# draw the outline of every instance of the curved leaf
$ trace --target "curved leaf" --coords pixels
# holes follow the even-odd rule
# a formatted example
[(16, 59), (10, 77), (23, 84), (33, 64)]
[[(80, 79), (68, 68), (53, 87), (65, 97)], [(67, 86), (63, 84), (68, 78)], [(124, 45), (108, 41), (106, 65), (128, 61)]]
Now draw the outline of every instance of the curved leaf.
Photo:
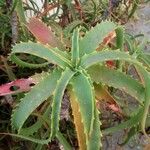
[(98, 52), (89, 56), (84, 56), (81, 62), (82, 67), (87, 68), (89, 68), (88, 67), (101, 62), (109, 60), (124, 60), (129, 62), (135, 64), (138, 69), (138, 70), (141, 74), (144, 80), (145, 92), (144, 107), (143, 116), (141, 124), (141, 127), (144, 134), (148, 137), (145, 131), (145, 125), (148, 112), (150, 104), (150, 75), (149, 73), (144, 66), (133, 57), (128, 54), (128, 53), (117, 51), (106, 51), (102, 52)]
[(132, 117), (128, 120), (119, 124), (120, 125), (116, 125), (115, 127), (108, 128), (102, 131), (102, 132), (104, 135), (109, 134), (116, 132), (118, 132), (120, 130), (125, 129), (130, 127), (130, 128), (134, 126), (138, 125), (138, 124), (141, 120), (142, 118), (143, 108), (140, 108), (139, 112), (134, 116)]
[(106, 67), (99, 65), (95, 65), (88, 68), (88, 72), (90, 75), (93, 81), (97, 83), (101, 83), (106, 84), (113, 87), (124, 90), (126, 92), (131, 95), (137, 99), (142, 103), (144, 101), (145, 95), (145, 90), (142, 84), (140, 84), (140, 83), (129, 76), (125, 75), (125, 74), (120, 72), (116, 70), (110, 69)]
[(86, 134), (84, 132), (84, 125), (82, 121), (83, 120), (80, 109), (77, 98), (74, 92), (72, 91), (74, 90), (69, 89), (70, 100), (72, 111), (74, 122), (77, 135), (78, 142), (79, 148), (81, 150), (85, 150), (87, 146), (86, 143)]
[(47, 46), (45, 46), (39, 43), (27, 42), (29, 43), (20, 43), (14, 46), (12, 50), (11, 54), (22, 53), (24, 53), (34, 55), (44, 59), (48, 61), (49, 62), (56, 64), (64, 68), (67, 66), (71, 66), (71, 62), (64, 56), (67, 54), (62, 55), (63, 52), (59, 50), (56, 48), (50, 48)]
[(141, 66), (140, 64), (134, 57), (130, 56), (128, 52), (122, 52), (118, 50), (104, 50), (106, 51), (95, 52), (90, 55), (87, 55), (83, 56), (82, 60), (81, 58), (81, 65), (83, 68), (87, 68), (95, 64), (110, 60), (122, 60), (137, 64)]
[(137, 57), (139, 61), (140, 61), (150, 69), (150, 54), (148, 53), (140, 53)]
[(63, 97), (63, 95), (67, 85), (72, 77), (75, 73), (76, 72), (74, 72), (68, 68), (66, 68), (64, 72), (62, 74), (60, 78), (57, 82), (56, 89), (55, 89), (53, 101), (52, 106), (51, 124), (51, 137), (53, 138), (56, 134), (59, 129), (59, 117), (61, 106), (61, 101)]
[(84, 131), (86, 135), (86, 137), (89, 137), (93, 128), (94, 116), (94, 99), (93, 86), (90, 82), (90, 78), (87, 76), (82, 72), (81, 73), (76, 75), (73, 79), (71, 83), (73, 88), (73, 90), (77, 98), (76, 100), (78, 100), (78, 104), (80, 108), (81, 116), (83, 120), (82, 119), (84, 126)]
[(98, 110), (96, 109), (95, 108), (94, 117), (93, 129), (89, 138), (88, 144), (88, 148), (86, 149), (91, 150), (99, 150), (102, 145), (101, 140), (102, 134), (100, 130), (100, 126), (101, 124), (99, 120)]
[(30, 92), (25, 95), (25, 96), (21, 101), (17, 107), (14, 111), (11, 118), (12, 126), (18, 130), (19, 131), (22, 127), (24, 123), (31, 113), (43, 102), (51, 95), (53, 94), (54, 88), (55, 90), (57, 80), (60, 78), (61, 72), (60, 70), (53, 70), (55, 71), (51, 74), (48, 74), (43, 77), (43, 81), (42, 79), (39, 84), (35, 85)]
[(70, 145), (64, 137), (60, 132), (57, 132), (57, 136), (56, 134), (58, 141), (59, 139), (59, 142), (64, 146), (62, 147), (66, 150), (71, 150), (71, 146)]
[(10, 59), (12, 59), (10, 60), (21, 67), (35, 68), (38, 68), (47, 66), (47, 65), (51, 63), (47, 62), (39, 64), (35, 64), (26, 62), (22, 60), (15, 55), (11, 55)]
[[(20, 133), (21, 135), (28, 136), (32, 135), (40, 129), (44, 123), (42, 119), (40, 118), (38, 118), (37, 122), (30, 126), (26, 128), (21, 128)], [(44, 113), (43, 112), (43, 117), (47, 119), (48, 121), (49, 117), (49, 116), (51, 112), (51, 108), (50, 104)]]
[(149, 114), (150, 99), (150, 75), (147, 71), (143, 69), (138, 66), (138, 69), (140, 73), (141, 73), (144, 80), (145, 88), (145, 97), (144, 106), (144, 110), (142, 116), (141, 124), (141, 128), (145, 136), (150, 140), (150, 138), (147, 134), (145, 130), (145, 128), (147, 116), (148, 112)]

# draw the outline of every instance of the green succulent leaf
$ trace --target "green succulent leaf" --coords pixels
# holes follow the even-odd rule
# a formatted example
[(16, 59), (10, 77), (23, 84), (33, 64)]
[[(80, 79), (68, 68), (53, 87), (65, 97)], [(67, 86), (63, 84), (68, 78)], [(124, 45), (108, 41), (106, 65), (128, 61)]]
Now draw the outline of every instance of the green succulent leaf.
[(83, 21), (79, 20), (76, 20), (66, 26), (64, 30), (64, 34), (67, 36), (71, 35), (70, 34), (73, 30), (73, 29), (82, 24), (83, 24)]
[[(124, 28), (121, 26), (117, 28), (116, 31), (116, 45), (117, 49), (120, 49), (120, 51), (124, 51)], [(123, 62), (120, 60), (119, 59), (116, 63), (116, 67), (121, 70), (122, 70)]]
[(107, 67), (99, 65), (94, 65), (88, 68), (88, 72), (91, 77), (92, 81), (96, 82), (97, 83), (101, 83), (106, 84), (113, 87), (124, 90), (126, 92), (131, 95), (135, 98), (141, 103), (144, 101), (145, 97), (145, 89), (142, 84), (130, 77), (119, 71), (107, 68)]
[(137, 56), (137, 57), (139, 61), (140, 61), (150, 69), (149, 65), (150, 67), (150, 54), (148, 53), (142, 53)]
[(60, 77), (61, 73), (61, 70), (57, 70), (57, 69), (52, 72), (54, 73), (49, 74), (49, 73), (43, 77), (43, 81), (42, 79), (39, 84), (35, 85), (30, 92), (26, 94), (24, 98), (23, 97), (21, 101), (14, 111), (11, 118), (12, 126), (19, 131), (22, 127), (24, 123), (31, 113), (43, 102), (51, 95), (52, 95), (54, 90), (56, 86), (57, 81)]
[(106, 51), (102, 52), (98, 52), (92, 55), (83, 57), (83, 58), (81, 62), (82, 67), (87, 68), (97, 63), (99, 63), (108, 60), (124, 60), (129, 62), (135, 64), (138, 69), (138, 70), (141, 74), (144, 80), (145, 91), (144, 108), (143, 116), (141, 124), (141, 127), (144, 134), (147, 135), (145, 131), (145, 125), (148, 112), (150, 104), (150, 75), (149, 73), (144, 66), (133, 57), (128, 54), (128, 53), (116, 51)]
[(57, 64), (58, 65), (63, 68), (68, 67), (66, 66), (71, 66), (71, 62), (68, 59), (69, 55), (68, 55), (65, 53), (64, 53), (58, 49), (56, 48), (50, 48), (49, 46), (45, 46), (39, 43), (27, 42), (29, 43), (20, 43), (16, 45), (13, 47), (11, 55), (18, 53), (24, 53), (34, 55), (44, 59), (51, 63)]
[(104, 22), (100, 22), (102, 23), (98, 24), (87, 33), (85, 35), (83, 38), (84, 39), (81, 39), (79, 43), (80, 51), (80, 55), (88, 54), (91, 53), (96, 50), (96, 49), (99, 45), (99, 44), (103, 42), (103, 40), (108, 34), (116, 29), (116, 25), (112, 22), (110, 21), (106, 21)]
[(122, 51), (123, 51), (124, 37), (124, 29), (121, 25), (121, 27), (118, 27), (116, 30), (116, 47)]
[(139, 125), (137, 124), (141, 121), (143, 112), (143, 108), (140, 108), (140, 109), (137, 114), (126, 121), (121, 123), (122, 124), (117, 125), (114, 127), (108, 128), (102, 131), (102, 135), (103, 133), (104, 135), (114, 133), (120, 130), (125, 129), (130, 127), (130, 128), (134, 126)]
[(63, 96), (65, 90), (67, 85), (72, 77), (75, 73), (76, 72), (74, 72), (68, 68), (67, 67), (63, 73), (62, 71), (62, 74), (60, 78), (57, 82), (56, 89), (55, 89), (53, 101), (52, 106), (51, 124), (51, 137), (54, 138), (52, 137), (56, 136), (56, 134), (59, 129), (59, 117), (61, 105), (61, 103)]
[(65, 150), (71, 150), (72, 149), (70, 145), (61, 133), (62, 132), (57, 132), (57, 136), (56, 134), (58, 141), (59, 139), (59, 141), (63, 146)]
[(127, 136), (124, 141), (120, 144), (118, 145), (122, 146), (126, 145), (130, 140), (132, 137), (136, 135), (139, 131), (138, 130), (138, 126), (134, 126), (128, 131)]
[(47, 66), (47, 65), (51, 63), (49, 62), (47, 62), (39, 64), (35, 64), (26, 62), (22, 60), (18, 57), (15, 55), (11, 55), (11, 58), (10, 56), (11, 61), (20, 66), (21, 67), (35, 68), (39, 68)]
[(71, 85), (72, 83), (73, 90), (77, 98), (81, 114), (82, 119), (84, 126), (84, 131), (86, 135), (86, 137), (89, 137), (93, 129), (94, 115), (94, 99), (93, 86), (90, 81), (90, 78), (87, 76), (82, 72), (78, 74), (72, 79)]
[[(39, 130), (42, 126), (44, 122), (43, 121), (41, 118), (38, 118), (37, 122), (34, 124), (26, 128), (21, 128), (20, 133), (22, 135), (28, 136), (32, 135)], [(42, 116), (47, 119), (49, 119), (49, 117), (51, 110), (51, 106), (49, 105), (45, 112), (44, 112)]]
[(93, 127), (91, 133), (88, 139), (87, 140), (86, 135), (84, 131), (85, 131), (84, 128), (85, 128), (84, 125), (83, 118), (81, 110), (79, 103), (80, 100), (77, 100), (77, 96), (75, 92), (73, 92), (73, 90), (69, 87), (70, 102), (71, 102), (72, 113), (74, 117), (74, 122), (77, 134), (77, 136), (79, 147), (80, 150), (84, 149), (88, 149), (91, 150), (89, 149), (99, 150), (101, 145), (101, 135), (102, 137), (100, 130), (100, 126), (101, 124), (99, 120), (99, 117), (97, 109), (96, 108), (94, 114), (94, 118)]
[(144, 106), (144, 110), (142, 115), (141, 128), (143, 132), (146, 136), (150, 140), (149, 136), (146, 134), (145, 128), (147, 116), (149, 112), (150, 102), (150, 74), (145, 70), (138, 66), (138, 69), (142, 76), (143, 76), (145, 87), (145, 97)]
[(99, 150), (102, 145), (101, 140), (102, 134), (100, 130), (100, 126), (101, 124), (99, 120), (99, 116), (97, 108), (96, 110), (95, 108), (94, 117), (93, 129), (89, 138), (88, 145), (87, 147), (89, 147), (86, 149), (91, 150)]
[(78, 44), (79, 40), (79, 29), (75, 29), (73, 33), (72, 40), (72, 47), (71, 51), (72, 57), (71, 55), (72, 62), (75, 67), (77, 67), (79, 60), (79, 42)]
[[(126, 52), (122, 52), (118, 50), (104, 50), (106, 51), (94, 52), (92, 54), (83, 56), (83, 57), (81, 61), (81, 65), (83, 68), (87, 68), (95, 64), (110, 60), (122, 60), (127, 61), (131, 63), (135, 63), (138, 64), (138, 62), (135, 58), (131, 56)], [(140, 63), (139, 64), (140, 66)]]

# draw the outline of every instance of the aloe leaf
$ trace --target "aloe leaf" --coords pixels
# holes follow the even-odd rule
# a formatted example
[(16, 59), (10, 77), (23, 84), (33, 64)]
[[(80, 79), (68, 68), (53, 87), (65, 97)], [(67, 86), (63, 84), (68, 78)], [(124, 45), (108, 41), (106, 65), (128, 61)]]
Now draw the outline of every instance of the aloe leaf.
[(59, 141), (63, 146), (64, 149), (67, 150), (71, 150), (72, 148), (70, 145), (61, 133), (62, 132), (57, 132), (57, 134), (56, 135)]
[(137, 56), (137, 57), (139, 61), (140, 61), (150, 69), (149, 65), (150, 67), (150, 54), (148, 53), (142, 53)]
[(73, 29), (82, 24), (83, 24), (83, 21), (79, 20), (76, 20), (66, 26), (64, 30), (64, 33), (67, 37), (73, 30)]
[(71, 56), (72, 54), (71, 58), (72, 62), (75, 67), (77, 67), (79, 60), (79, 29), (78, 28), (74, 30), (72, 38), (72, 43)]
[[(120, 51), (124, 51), (124, 29), (121, 25), (121, 27), (118, 27), (116, 30), (116, 45), (117, 49), (120, 49)], [(122, 70), (122, 66), (123, 64), (121, 63), (123, 62), (118, 60), (116, 63), (117, 68), (121, 70)]]
[(88, 148), (86, 149), (91, 150), (99, 150), (102, 145), (101, 140), (102, 134), (100, 130), (100, 126), (101, 124), (99, 120), (98, 110), (96, 109), (95, 108), (94, 117), (93, 129), (89, 138), (88, 144)]
[(11, 58), (10, 56), (11, 61), (18, 65), (18, 66), (23, 67), (34, 68), (38, 68), (47, 66), (49, 63), (50, 62), (47, 62), (39, 64), (35, 64), (26, 62), (20, 59), (15, 55), (11, 55)]
[(17, 15), (19, 19), (21, 25), (26, 39), (28, 38), (28, 33), (26, 27), (25, 28), (26, 22), (25, 14), (24, 11), (25, 13), (23, 5), (23, 1), (19, 1), (19, 0), (16, 2), (16, 8), (15, 9), (17, 13)]
[(72, 110), (73, 118), (74, 122), (77, 135), (78, 142), (79, 148), (81, 150), (85, 150), (87, 146), (86, 143), (86, 134), (84, 132), (84, 125), (82, 119), (83, 121), (79, 105), (77, 98), (75, 94), (71, 88), (69, 88), (70, 101)]
[(56, 68), (52, 74), (48, 74), (43, 77), (43, 81), (42, 79), (39, 84), (35, 85), (30, 92), (26, 94), (24, 98), (23, 97), (21, 101), (18, 105), (12, 114), (11, 120), (12, 126), (13, 127), (19, 131), (22, 127), (24, 123), (31, 113), (43, 102), (51, 95), (52, 95), (54, 90), (56, 86), (56, 83), (59, 78), (61, 74), (61, 70), (57, 70)]
[(124, 37), (124, 28), (122, 27), (118, 27), (116, 30), (116, 47), (122, 51), (123, 51)]
[(119, 71), (110, 69), (104, 66), (99, 65), (95, 65), (88, 68), (88, 72), (94, 82), (99, 83), (107, 84), (108, 85), (116, 88), (121, 89), (134, 97), (141, 103), (144, 101), (145, 97), (145, 90), (142, 84), (139, 83), (139, 82)]
[(17, 134), (7, 133), (0, 133), (0, 134), (7, 135), (18, 138), (29, 141), (34, 143), (41, 144), (47, 144), (51, 141), (50, 140), (49, 138), (44, 140), (42, 139), (37, 139), (27, 136)]
[(29, 136), (30, 136), (37, 132), (42, 126), (43, 122), (42, 120), (38, 120), (36, 123), (31, 126), (27, 128), (21, 128), (19, 132), (20, 135)]
[(102, 131), (102, 134), (106, 135), (107, 134), (113, 134), (111, 133), (118, 132), (120, 130), (125, 129), (130, 127), (130, 128), (134, 126), (139, 125), (137, 124), (141, 121), (143, 112), (143, 108), (140, 108), (140, 109), (137, 114), (131, 117), (131, 118), (124, 122), (120, 123), (120, 124), (110, 128), (108, 128)]
[(131, 56), (127, 53), (116, 51), (105, 51), (101, 52), (98, 52), (92, 55), (88, 56), (84, 56), (81, 62), (81, 66), (85, 68), (88, 68), (90, 66), (94, 65), (94, 64), (102, 62), (108, 60), (124, 60), (129, 62), (135, 64), (138, 69), (138, 71), (140, 71), (142, 76), (143, 76), (144, 81), (145, 91), (144, 109), (142, 121), (141, 126), (142, 129), (144, 134), (147, 135), (145, 131), (145, 125), (148, 112), (150, 104), (150, 77), (149, 73), (144, 66), (141, 65), (135, 58)]
[(124, 141), (120, 144), (118, 145), (123, 146), (129, 142), (132, 137), (136, 135), (139, 131), (138, 132), (138, 127), (136, 126), (134, 126), (128, 131), (127, 136)]
[(61, 105), (61, 103), (63, 96), (65, 90), (67, 85), (72, 77), (75, 73), (76, 72), (74, 72), (68, 68), (66, 68), (64, 72), (62, 74), (60, 78), (57, 82), (56, 88), (54, 94), (54, 96), (52, 104), (52, 108), (51, 121), (51, 137), (53, 138), (56, 134), (59, 129), (59, 117)]
[[(81, 61), (81, 65), (83, 68), (87, 68), (95, 64), (110, 60), (122, 60), (127, 61), (129, 62), (138, 64), (138, 62), (134, 57), (130, 56), (128, 52), (122, 52), (118, 50), (104, 50), (106, 51), (94, 52), (90, 55), (86, 55), (82, 57)], [(140, 66), (140, 63), (139, 64)]]
[[(41, 128), (43, 124), (43, 120), (42, 120), (39, 118), (36, 123), (29, 127), (25, 128), (21, 128), (20, 133), (21, 135), (28, 136), (32, 135), (36, 132)], [(47, 119), (48, 119), (49, 116), (51, 111), (51, 106), (49, 105), (45, 112), (44, 111), (43, 117)]]
[(39, 43), (27, 42), (29, 43), (22, 43), (18, 44), (13, 47), (12, 52), (11, 54), (22, 53), (24, 53), (34, 55), (44, 59), (48, 61), (49, 62), (56, 64), (64, 68), (64, 67), (69, 66), (71, 66), (71, 62), (63, 55), (67, 55), (66, 54), (62, 55), (63, 52), (59, 50), (56, 48), (50, 48), (47, 46), (45, 46)]
[(104, 22), (100, 22), (102, 23), (98, 24), (87, 33), (85, 35), (83, 38), (84, 39), (81, 39), (79, 43), (80, 51), (80, 55), (88, 54), (96, 50), (96, 49), (99, 45), (99, 44), (103, 42), (103, 40), (108, 34), (116, 29), (116, 25), (112, 22), (110, 21), (106, 21)]
[(38, 19), (33, 17), (33, 18), (30, 19), (27, 25), (28, 28), (31, 33), (35, 36), (37, 40), (43, 44), (48, 44), (52, 47), (58, 47), (60, 49), (64, 49), (61, 47), (63, 47), (61, 43), (62, 42), (57, 39), (57, 38), (48, 26)]
[(89, 77), (84, 74), (85, 73), (81, 71), (81, 73), (76, 75), (72, 80), (71, 85), (72, 83), (73, 90), (77, 98), (80, 109), (82, 120), (83, 118), (84, 130), (84, 131), (87, 137), (90, 135), (93, 128), (94, 116), (94, 100), (93, 85), (92, 85)]
[[(4, 84), (0, 86), (0, 96), (8, 95), (13, 94), (17, 94), (22, 92), (26, 92), (30, 90), (31, 90), (31, 86), (30, 86), (31, 84), (35, 84), (35, 81), (33, 79), (29, 78), (27, 79), (18, 79), (8, 83)], [(15, 87), (13, 88), (17, 87), (16, 89), (12, 90), (11, 91), (11, 87)]]
[(147, 116), (149, 112), (150, 102), (150, 74), (145, 70), (139, 67), (137, 68), (142, 75), (144, 80), (145, 88), (145, 97), (144, 106), (144, 110), (142, 115), (141, 128), (143, 132), (146, 136), (147, 138), (148, 136), (149, 140), (150, 140), (149, 136), (146, 134), (145, 128)]
[(116, 102), (115, 101), (115, 99), (113, 97), (108, 91), (106, 87), (101, 85), (102, 84), (98, 84), (94, 83), (95, 96), (97, 100), (101, 100), (106, 101), (112, 103)]

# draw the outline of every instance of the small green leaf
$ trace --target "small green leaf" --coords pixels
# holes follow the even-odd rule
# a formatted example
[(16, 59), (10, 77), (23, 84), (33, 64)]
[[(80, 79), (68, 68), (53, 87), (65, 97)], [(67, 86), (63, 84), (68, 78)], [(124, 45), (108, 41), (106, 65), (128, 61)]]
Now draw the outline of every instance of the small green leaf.
[(64, 137), (60, 132), (57, 132), (57, 136), (56, 134), (57, 138), (61, 144), (62, 144), (64, 149), (67, 150), (71, 150), (72, 149), (70, 145)]
[(138, 127), (136, 126), (134, 126), (128, 131), (127, 136), (124, 141), (120, 144), (118, 145), (122, 146), (126, 145), (130, 140), (132, 137), (136, 135), (139, 131), (138, 132)]
[(116, 47), (122, 51), (123, 51), (124, 39), (124, 29), (121, 25), (121, 27), (118, 27), (116, 30)]
[(140, 61), (150, 69), (150, 54), (148, 53), (140, 53), (137, 57), (139, 61)]
[[(124, 28), (121, 26), (117, 28), (116, 31), (116, 45), (117, 49), (120, 49), (120, 51), (124, 51)], [(120, 70), (122, 70), (123, 62), (120, 60), (119, 59), (116, 63), (116, 67)]]

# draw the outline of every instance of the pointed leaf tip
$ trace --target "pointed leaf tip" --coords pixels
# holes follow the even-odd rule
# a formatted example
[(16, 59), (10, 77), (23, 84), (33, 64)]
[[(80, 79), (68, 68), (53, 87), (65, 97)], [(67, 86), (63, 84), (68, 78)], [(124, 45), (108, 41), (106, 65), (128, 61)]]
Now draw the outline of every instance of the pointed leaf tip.
[(38, 19), (33, 17), (33, 18), (30, 19), (27, 25), (27, 27), (31, 33), (35, 36), (38, 41), (39, 41), (43, 44), (48, 44), (52, 46), (52, 47), (56, 47), (57, 45), (57, 39), (54, 34), (48, 27), (48, 26)]

